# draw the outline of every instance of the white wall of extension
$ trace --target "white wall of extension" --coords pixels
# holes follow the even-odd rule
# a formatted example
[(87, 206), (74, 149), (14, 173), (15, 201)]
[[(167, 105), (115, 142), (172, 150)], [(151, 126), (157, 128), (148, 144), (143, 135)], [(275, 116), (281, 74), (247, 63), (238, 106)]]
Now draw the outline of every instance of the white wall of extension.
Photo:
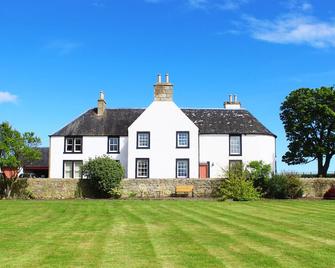
[(242, 141), (242, 152), (241, 156), (229, 156), (229, 135), (225, 134), (209, 134), (207, 135), (200, 135), (199, 142), (200, 162), (210, 162), (210, 177), (214, 178), (222, 175), (224, 169), (229, 168), (229, 160), (242, 160), (243, 163), (246, 164), (254, 160), (261, 160), (271, 165), (273, 171), (275, 171), (276, 155), (276, 140), (274, 136), (249, 134), (241, 136)]
[[(128, 129), (129, 144), (128, 145), (128, 178), (136, 178), (135, 170), (136, 162), (136, 158), (149, 158), (150, 168), (149, 174), (150, 178), (176, 178), (176, 159), (180, 158), (185, 159), (189, 159), (189, 177), (194, 178), (198, 178), (198, 165), (199, 161), (198, 148), (198, 128), (177, 106), (173, 101), (154, 101)], [(137, 132), (146, 131), (150, 132), (150, 149), (137, 149), (136, 143), (137, 139)], [(176, 131), (189, 131), (189, 148), (176, 148)]]
[(50, 136), (49, 171), (49, 176), (52, 178), (63, 178), (63, 160), (81, 160), (84, 162), (91, 158), (98, 156), (107, 155), (113, 159), (121, 161), (120, 162), (126, 170), (126, 177), (127, 173), (128, 137), (120, 137), (120, 154), (111, 154), (107, 153), (108, 149), (107, 146), (108, 140), (108, 136), (83, 136), (83, 142), (82, 153), (79, 154), (75, 153), (64, 153), (64, 144), (65, 138), (58, 136)]

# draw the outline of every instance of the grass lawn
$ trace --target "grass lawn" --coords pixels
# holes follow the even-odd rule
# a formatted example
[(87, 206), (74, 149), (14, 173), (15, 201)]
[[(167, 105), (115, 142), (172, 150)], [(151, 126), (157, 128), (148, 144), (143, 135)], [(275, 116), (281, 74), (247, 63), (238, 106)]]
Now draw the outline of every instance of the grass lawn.
[(84, 200), (74, 201), (0, 201), (0, 267), (7, 267), (128, 267), (287, 267), (335, 267), (335, 201), (272, 201), (238, 202), (194, 201), (187, 200), (147, 201), (134, 200), (130, 201)]

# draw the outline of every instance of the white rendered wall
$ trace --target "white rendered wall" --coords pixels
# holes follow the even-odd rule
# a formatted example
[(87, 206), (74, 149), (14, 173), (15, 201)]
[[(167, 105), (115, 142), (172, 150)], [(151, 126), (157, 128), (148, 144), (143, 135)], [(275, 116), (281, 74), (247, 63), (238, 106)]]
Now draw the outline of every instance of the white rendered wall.
[(108, 136), (83, 136), (83, 146), (81, 154), (70, 154), (68, 153), (64, 154), (64, 137), (50, 137), (50, 145), (49, 164), (50, 162), (49, 171), (49, 178), (63, 178), (63, 160), (82, 160), (83, 162), (88, 161), (89, 158), (93, 158), (97, 156), (107, 155), (113, 159), (119, 160), (123, 167), (125, 168), (126, 176), (127, 178), (127, 167), (128, 137), (120, 136), (120, 154), (114, 154), (107, 153), (107, 149)]
[(255, 160), (261, 160), (271, 165), (273, 171), (275, 171), (275, 137), (267, 135), (254, 135), (250, 134), (246, 135), (242, 135), (242, 156), (229, 156), (229, 135), (225, 134), (210, 134), (208, 135), (200, 135), (200, 149), (199, 147), (200, 154), (200, 162), (210, 162), (210, 177), (213, 178), (222, 176), (223, 170), (228, 168), (229, 164), (229, 160), (241, 160), (245, 164)]
[[(150, 167), (149, 178), (176, 178), (176, 158), (189, 158), (189, 178), (198, 178), (198, 127), (178, 108), (174, 102), (170, 101), (154, 101), (142, 114), (128, 129), (128, 178), (135, 178), (135, 164), (136, 158), (150, 158)], [(138, 131), (150, 131), (150, 149), (136, 149), (137, 135)], [(189, 131), (190, 143), (190, 148), (186, 148), (182, 149), (176, 148), (176, 131)]]

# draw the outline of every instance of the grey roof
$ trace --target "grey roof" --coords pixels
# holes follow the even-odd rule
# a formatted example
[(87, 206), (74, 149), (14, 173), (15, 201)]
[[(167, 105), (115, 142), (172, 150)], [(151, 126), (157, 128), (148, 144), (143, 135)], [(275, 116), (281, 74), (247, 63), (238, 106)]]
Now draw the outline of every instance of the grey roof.
[(35, 160), (25, 164), (25, 167), (48, 167), (49, 165), (49, 147), (39, 147), (38, 149), (40, 150), (41, 154), (41, 158), (39, 160)]
[[(221, 109), (181, 109), (195, 124), (199, 129), (200, 134), (259, 134), (275, 136), (250, 113), (246, 110), (242, 109), (235, 110)], [(103, 116), (97, 116), (96, 109), (91, 109), (52, 135), (50, 136), (106, 136), (111, 135), (124, 136), (128, 136), (128, 127), (142, 114), (145, 109), (106, 109), (106, 110)]]

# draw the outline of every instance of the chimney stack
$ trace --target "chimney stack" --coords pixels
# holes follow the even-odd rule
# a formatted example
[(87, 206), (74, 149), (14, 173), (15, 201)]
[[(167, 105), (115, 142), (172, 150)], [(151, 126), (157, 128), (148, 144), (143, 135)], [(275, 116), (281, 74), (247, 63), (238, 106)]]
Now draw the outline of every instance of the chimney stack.
[(238, 101), (237, 96), (238, 95), (234, 95), (230, 94), (229, 97), (229, 101), (224, 102), (224, 108), (227, 109), (240, 109), (241, 107), (241, 103)]
[(106, 107), (106, 103), (104, 93), (103, 91), (100, 91), (98, 102), (97, 110), (97, 114), (98, 116), (102, 116), (104, 114)]
[(154, 86), (154, 100), (157, 101), (172, 101), (173, 99), (173, 84), (170, 83), (169, 75), (170, 74), (166, 73), (165, 78), (165, 82), (162, 82), (162, 78), (160, 74), (157, 75), (157, 82)]

